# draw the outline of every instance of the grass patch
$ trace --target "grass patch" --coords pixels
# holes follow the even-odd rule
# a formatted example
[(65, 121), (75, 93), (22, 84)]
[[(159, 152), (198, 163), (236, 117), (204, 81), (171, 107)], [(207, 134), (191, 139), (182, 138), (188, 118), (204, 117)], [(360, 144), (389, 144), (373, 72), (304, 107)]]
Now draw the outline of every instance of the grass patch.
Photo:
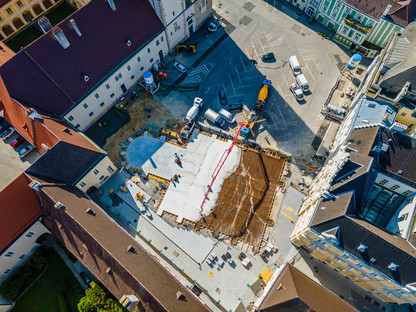
[(59, 302), (60, 295), (62, 295), (68, 312), (77, 312), (77, 304), (80, 294), (82, 297), (82, 289), (76, 279), (57, 253), (53, 249), (48, 250), (49, 263), (45, 272), (39, 280), (35, 282), (32, 286), (16, 303), (15, 307), (11, 312), (25, 312), (29, 311), (34, 312), (58, 312), (62, 311), (62, 303)]

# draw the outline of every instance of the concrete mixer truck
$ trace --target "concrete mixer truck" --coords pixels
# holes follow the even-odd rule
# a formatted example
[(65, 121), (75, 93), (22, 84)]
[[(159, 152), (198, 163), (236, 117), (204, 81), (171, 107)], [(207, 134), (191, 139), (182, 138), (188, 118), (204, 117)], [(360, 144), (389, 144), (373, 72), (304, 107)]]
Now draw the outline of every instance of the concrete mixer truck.
[(262, 81), (262, 87), (259, 92), (257, 101), (256, 102), (255, 109), (260, 111), (264, 106), (268, 95), (269, 88), (271, 84), (271, 81), (266, 79)]
[(199, 113), (201, 109), (203, 106), (203, 100), (200, 98), (196, 97), (194, 100), (193, 105), (188, 111), (185, 118), (184, 119), (185, 124), (189, 124), (192, 123)]

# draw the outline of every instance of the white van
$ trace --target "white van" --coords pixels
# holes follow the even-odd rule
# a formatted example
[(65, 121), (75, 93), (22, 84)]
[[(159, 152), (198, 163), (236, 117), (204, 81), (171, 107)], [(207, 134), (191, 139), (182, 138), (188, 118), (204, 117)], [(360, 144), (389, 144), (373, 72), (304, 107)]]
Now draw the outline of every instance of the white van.
[(308, 92), (310, 91), (308, 82), (304, 74), (299, 74), (301, 75), (296, 76), (296, 81), (299, 86), (302, 90), (304, 92)]
[(224, 109), (220, 109), (219, 114), (221, 116), (228, 121), (228, 123), (232, 124), (233, 123), (236, 121), (234, 117), (231, 113)]
[(296, 56), (291, 56), (289, 59), (289, 63), (292, 71), (295, 76), (302, 74), (301, 68)]

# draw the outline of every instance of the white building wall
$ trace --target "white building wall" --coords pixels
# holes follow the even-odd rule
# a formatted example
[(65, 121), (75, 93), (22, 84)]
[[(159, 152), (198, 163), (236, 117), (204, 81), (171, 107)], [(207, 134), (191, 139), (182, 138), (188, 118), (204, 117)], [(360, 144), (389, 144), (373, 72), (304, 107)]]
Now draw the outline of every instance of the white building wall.
[[(117, 100), (122, 97), (124, 93), (121, 87), (123, 84), (128, 89), (134, 86), (142, 76), (144, 71), (150, 69), (155, 62), (160, 61), (160, 57), (159, 52), (162, 51), (164, 58), (168, 52), (166, 34), (162, 32), (137, 53), (128, 61), (115, 72), (68, 113), (63, 117), (70, 123), (80, 131), (84, 131), (95, 122), (114, 105)], [(98, 98), (95, 97), (98, 93)]]
[(381, 185), (386, 188), (390, 189), (395, 192), (407, 197), (411, 194), (415, 193), (416, 189), (415, 188), (410, 186), (383, 173), (379, 172), (376, 178), (375, 183)]
[(107, 155), (103, 160), (102, 160), (89, 172), (84, 176), (80, 179), (76, 186), (82, 191), (85, 192), (91, 187), (94, 186), (98, 188), (114, 174), (117, 170), (116, 166), (111, 161)]
[[(36, 221), (33, 225), (24, 232), (21, 235), (16, 241), (0, 254), (0, 283), (9, 277), (13, 272), (15, 270), (29, 258), (29, 256), (41, 245), (36, 244), (36, 240), (44, 233), (50, 233), (46, 228), (40, 221)], [(6, 257), (7, 253), (15, 253), (10, 257)], [(8, 270), (12, 270), (6, 274), (4, 273)], [(35, 233), (34, 235), (30, 234), (30, 232)]]

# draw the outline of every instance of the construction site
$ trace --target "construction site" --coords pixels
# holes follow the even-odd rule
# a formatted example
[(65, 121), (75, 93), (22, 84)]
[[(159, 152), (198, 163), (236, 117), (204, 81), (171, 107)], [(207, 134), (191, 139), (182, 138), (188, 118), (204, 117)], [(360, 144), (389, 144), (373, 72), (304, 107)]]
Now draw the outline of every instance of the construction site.
[[(159, 199), (154, 206), (156, 214), (175, 220), (177, 224), (184, 224), (197, 230), (208, 229), (214, 237), (227, 237), (233, 245), (241, 242), (250, 245), (256, 254), (265, 244), (263, 237), (267, 226), (273, 226), (273, 221), (270, 216), (276, 194), (284, 185), (282, 177), (286, 159), (274, 152), (242, 144), (238, 139), (232, 140), (194, 128), (188, 141), (181, 144), (168, 136), (153, 137), (147, 132), (137, 133), (123, 143), (120, 155), (122, 166), (131, 173), (137, 174), (140, 179), (158, 181), (164, 188)], [(131, 194), (134, 198), (138, 194)]]

